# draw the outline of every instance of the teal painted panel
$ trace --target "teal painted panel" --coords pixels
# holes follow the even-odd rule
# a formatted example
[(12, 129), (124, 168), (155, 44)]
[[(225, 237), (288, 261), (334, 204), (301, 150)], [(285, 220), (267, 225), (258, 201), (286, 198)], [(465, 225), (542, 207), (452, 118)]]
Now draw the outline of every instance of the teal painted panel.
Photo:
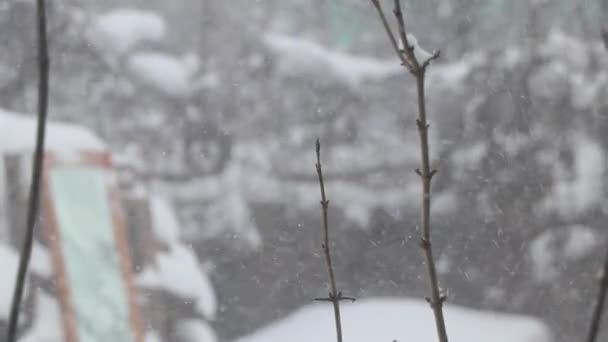
[(51, 195), (55, 210), (62, 249), (62, 254), (65, 265), (76, 318), (76, 328), (80, 342), (128, 342), (135, 341), (131, 330), (127, 289), (123, 279), (115, 238), (112, 214), (108, 201), (107, 182), (108, 175), (104, 170), (91, 167), (70, 167), (55, 168), (50, 170), (50, 183)]

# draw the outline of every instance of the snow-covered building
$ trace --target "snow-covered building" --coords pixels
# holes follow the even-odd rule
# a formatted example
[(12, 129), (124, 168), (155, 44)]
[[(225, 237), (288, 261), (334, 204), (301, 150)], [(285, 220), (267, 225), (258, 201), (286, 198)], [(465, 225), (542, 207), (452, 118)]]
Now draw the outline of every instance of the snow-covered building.
[[(122, 255), (130, 267), (127, 271), (136, 287), (134, 304), (141, 319), (142, 334), (132, 334), (133, 341), (195, 341), (212, 342), (217, 339), (210, 325), (216, 315), (216, 299), (213, 287), (193, 250), (181, 241), (179, 224), (169, 202), (158, 195), (149, 194), (141, 185), (126, 188), (118, 176), (121, 187), (116, 205), (122, 214), (124, 231), (114, 230), (115, 238), (120, 234), (126, 243), (126, 255)], [(4, 132), (0, 138), (0, 264), (8, 274), (0, 287), (0, 321), (7, 321), (19, 256), (19, 248), (22, 238), (19, 233), (25, 211), (25, 200), (36, 125), (35, 118), (28, 115), (0, 110), (0, 128)], [(20, 323), (21, 341), (66, 341), (65, 317), (68, 311), (78, 311), (77, 307), (66, 308), (61, 282), (76, 289), (80, 285), (71, 283), (76, 278), (66, 276), (63, 267), (58, 266), (58, 258), (68, 264), (69, 253), (64, 248), (59, 258), (55, 242), (58, 238), (47, 229), (51, 220), (44, 219), (37, 229), (31, 262), (29, 283), (24, 302), (26, 309)], [(50, 121), (47, 127), (46, 151), (52, 160), (60, 160), (70, 163), (77, 163), (84, 153), (108, 154), (107, 146), (95, 133), (81, 126)], [(89, 232), (98, 225), (92, 224), (88, 232), (75, 230), (75, 241), (84, 245), (94, 243)], [(109, 295), (120, 301), (120, 294), (110, 289)], [(48, 217), (48, 207), (43, 206), (42, 217)], [(111, 179), (116, 179), (117, 171), (110, 168)], [(126, 263), (119, 262), (124, 272)], [(67, 245), (66, 235), (60, 235)]]

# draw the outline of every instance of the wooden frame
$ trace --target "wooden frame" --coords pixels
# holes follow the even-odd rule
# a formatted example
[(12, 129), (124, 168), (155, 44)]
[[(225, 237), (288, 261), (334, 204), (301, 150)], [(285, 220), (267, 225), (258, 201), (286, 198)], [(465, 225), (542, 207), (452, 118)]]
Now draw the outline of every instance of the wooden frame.
[[(51, 198), (50, 188), (49, 171), (55, 167), (62, 166), (95, 166), (110, 171), (112, 167), (110, 154), (106, 152), (87, 152), (81, 152), (79, 160), (66, 162), (47, 152), (45, 159), (43, 183), (44, 189), (42, 200), (42, 205), (45, 222), (46, 237), (49, 245), (52, 262), (57, 282), (57, 288), (63, 321), (65, 342), (78, 342), (77, 319), (74, 309), (65, 261), (63, 257), (61, 236), (55, 207)], [(126, 287), (126, 295), (128, 299), (128, 307), (131, 330), (135, 342), (144, 342), (144, 330), (133, 277), (125, 229), (125, 221), (118, 192), (116, 186), (108, 185), (108, 201), (112, 216), (111, 222), (114, 228), (113, 234), (119, 259), (119, 265), (123, 283)]]

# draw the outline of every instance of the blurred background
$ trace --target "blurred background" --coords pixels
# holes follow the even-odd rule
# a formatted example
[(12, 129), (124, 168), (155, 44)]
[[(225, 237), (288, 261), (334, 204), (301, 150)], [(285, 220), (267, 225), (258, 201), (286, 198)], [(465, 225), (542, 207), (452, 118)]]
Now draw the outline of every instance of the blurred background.
[[(161, 341), (189, 341), (184, 331), (197, 331), (196, 341), (230, 341), (249, 334), (328, 293), (325, 264), (322, 255), (318, 180), (314, 168), (314, 140), (321, 139), (330, 210), (331, 238), (339, 289), (346, 295), (361, 298), (392, 296), (422, 298), (428, 293), (426, 268), (418, 243), (420, 183), (414, 172), (419, 159), (414, 80), (400, 67), (371, 3), (365, 0), (249, 0), (109, 1), (58, 0), (49, 2), (51, 65), (50, 117), (95, 134), (112, 154), (124, 191), (147, 202), (159, 253), (144, 258), (139, 250), (142, 228), (131, 228), (129, 238), (135, 281), (143, 294), (164, 299), (146, 310), (162, 314), (163, 329), (145, 320)], [(606, 240), (606, 151), (608, 147), (608, 53), (601, 40), (602, 8), (601, 0), (403, 0), (408, 28), (426, 50), (441, 49), (442, 57), (428, 70), (427, 91), (433, 165), (440, 170), (433, 183), (433, 240), (441, 283), (453, 305), (539, 317), (559, 341), (581, 340), (586, 332)], [(0, 1), (0, 106), (10, 117), (26, 120), (36, 109), (37, 82), (34, 2), (26, 0)], [(192, 289), (150, 281), (146, 269), (164, 265), (175, 270), (172, 281)], [(0, 120), (0, 130), (12, 130), (6, 121)], [(5, 224), (3, 236), (10, 236), (12, 228)], [(185, 259), (192, 267), (177, 268)], [(388, 15), (393, 1), (384, 1)], [(36, 325), (33, 317), (23, 331)]]

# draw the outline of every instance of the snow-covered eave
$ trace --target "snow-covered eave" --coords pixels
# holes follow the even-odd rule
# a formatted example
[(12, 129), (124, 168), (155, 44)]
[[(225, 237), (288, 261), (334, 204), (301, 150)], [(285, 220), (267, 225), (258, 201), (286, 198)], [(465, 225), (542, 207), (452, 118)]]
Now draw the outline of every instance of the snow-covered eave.
[[(61, 155), (67, 154), (72, 155), (77, 154), (83, 151), (92, 152), (103, 152), (107, 150), (105, 143), (92, 131), (84, 127), (69, 123), (49, 121), (46, 129), (45, 148), (47, 151)], [(0, 108), (0, 154), (11, 154), (30, 153), (34, 150), (37, 121), (34, 116), (8, 111)]]

